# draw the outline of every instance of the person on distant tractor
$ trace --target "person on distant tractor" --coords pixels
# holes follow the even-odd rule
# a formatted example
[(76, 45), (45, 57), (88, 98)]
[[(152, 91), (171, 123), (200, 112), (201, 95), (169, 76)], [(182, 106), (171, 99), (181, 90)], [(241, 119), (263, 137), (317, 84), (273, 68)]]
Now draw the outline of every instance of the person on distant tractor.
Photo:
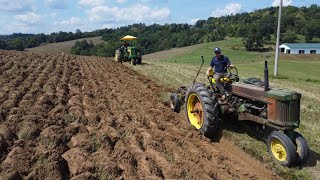
[(125, 41), (123, 46), (120, 48), (122, 49), (126, 51), (127, 51), (127, 47), (129, 46), (129, 43)]
[(230, 61), (228, 57), (221, 54), (221, 49), (218, 47), (217, 46), (214, 50), (215, 54), (210, 64), (210, 66), (207, 70), (206, 74), (209, 76), (210, 75), (210, 71), (214, 69), (214, 73), (213, 78), (215, 79), (216, 85), (218, 89), (222, 95), (222, 100), (224, 100), (228, 94), (227, 93), (224, 88), (224, 87), (220, 82), (220, 78), (228, 76), (227, 73), (227, 69), (228, 67), (233, 68), (234, 66)]

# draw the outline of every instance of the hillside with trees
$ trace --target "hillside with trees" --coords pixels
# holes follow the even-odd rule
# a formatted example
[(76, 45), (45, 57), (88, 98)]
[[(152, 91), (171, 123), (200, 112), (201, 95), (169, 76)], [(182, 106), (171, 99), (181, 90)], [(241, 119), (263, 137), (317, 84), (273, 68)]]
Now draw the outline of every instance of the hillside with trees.
[[(211, 17), (206, 20), (198, 20), (195, 25), (183, 24), (167, 24), (163, 25), (155, 24), (151, 25), (139, 24), (135, 24), (113, 29), (105, 29), (82, 33), (79, 29), (75, 33), (69, 32), (52, 33), (49, 35), (40, 34), (34, 35), (21, 35), (17, 34), (11, 38), (4, 36), (0, 36), (0, 49), (13, 49), (22, 50), (26, 48), (38, 46), (43, 43), (59, 42), (87, 37), (98, 36), (102, 35), (104, 43), (95, 46), (86, 45), (90, 42), (78, 42), (72, 50), (73, 54), (81, 54), (103, 56), (111, 56), (115, 49), (120, 46), (119, 39), (123, 36), (128, 34), (138, 37), (137, 46), (141, 48), (144, 54), (165, 50), (172, 48), (181, 47), (197, 44), (215, 41), (223, 39), (227, 36), (232, 37), (239, 37), (243, 39), (243, 44), (247, 51), (256, 50), (261, 50), (266, 43), (270, 42), (272, 35), (276, 34), (278, 11), (278, 7), (271, 7), (248, 13), (242, 13), (215, 18)], [(320, 37), (320, 7), (317, 5), (312, 5), (309, 7), (300, 7), (289, 6), (283, 8), (283, 12), (281, 28), (281, 35), (280, 40), (287, 43), (294, 42), (298, 39), (298, 35), (303, 35), (305, 42), (312, 42), (313, 38)]]

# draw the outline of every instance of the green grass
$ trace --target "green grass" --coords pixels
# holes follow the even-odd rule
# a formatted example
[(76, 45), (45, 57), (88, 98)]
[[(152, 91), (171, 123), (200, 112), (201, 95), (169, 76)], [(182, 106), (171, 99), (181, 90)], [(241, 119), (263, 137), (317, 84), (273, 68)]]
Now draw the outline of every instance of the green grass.
[(320, 55), (280, 55), (278, 70), (279, 75), (273, 78), (274, 62), (274, 51), (261, 53), (257, 52), (247, 52), (243, 50), (241, 39), (231, 38), (227, 40), (197, 45), (184, 48), (166, 51), (159, 53), (147, 55), (143, 57), (144, 65), (132, 67), (137, 71), (155, 80), (161, 85), (172, 88), (176, 88), (181, 85), (188, 86), (192, 83), (201, 63), (201, 56), (204, 56), (205, 63), (198, 77), (197, 82), (202, 82), (207, 83), (205, 72), (213, 56), (213, 48), (218, 46), (222, 49), (222, 53), (228, 56), (232, 62), (238, 69), (241, 78), (256, 77), (263, 78), (264, 61), (268, 61), (269, 67), (270, 85), (274, 87), (281, 87), (297, 91), (302, 93), (301, 108), (301, 126), (296, 130), (303, 135), (309, 144), (313, 158), (311, 162), (307, 163), (304, 167), (297, 167), (289, 168), (283, 167), (273, 161), (267, 150), (265, 140), (268, 134), (265, 130), (256, 130), (256, 127), (252, 127), (245, 123), (237, 123), (237, 128), (225, 128), (223, 132), (225, 137), (232, 140), (247, 152), (265, 163), (273, 170), (286, 179), (315, 179), (320, 173), (320, 164), (316, 162), (320, 160), (320, 124), (319, 120), (320, 114), (320, 99), (319, 95), (320, 89)]
[(96, 36), (98, 37), (91, 37), (74, 40), (62, 42), (56, 43), (51, 43), (44, 45), (32, 48), (29, 48), (25, 50), (27, 51), (39, 53), (44, 53), (61, 54), (63, 51), (63, 53), (68, 54), (70, 53), (72, 47), (75, 45), (76, 41), (80, 41), (85, 40), (89, 42), (92, 41), (94, 45), (96, 45), (102, 43), (103, 41), (101, 36)]

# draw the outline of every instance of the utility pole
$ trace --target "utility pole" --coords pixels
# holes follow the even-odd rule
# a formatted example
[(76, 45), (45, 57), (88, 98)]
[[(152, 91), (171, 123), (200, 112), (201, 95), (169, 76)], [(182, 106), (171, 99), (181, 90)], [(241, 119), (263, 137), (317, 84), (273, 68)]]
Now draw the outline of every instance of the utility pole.
[(279, 11), (278, 20), (277, 35), (276, 47), (275, 62), (274, 72), (274, 76), (277, 76), (278, 68), (278, 64), (279, 52), (279, 48), (280, 34), (281, 18), (282, 12), (282, 8), (283, 0), (280, 0)]

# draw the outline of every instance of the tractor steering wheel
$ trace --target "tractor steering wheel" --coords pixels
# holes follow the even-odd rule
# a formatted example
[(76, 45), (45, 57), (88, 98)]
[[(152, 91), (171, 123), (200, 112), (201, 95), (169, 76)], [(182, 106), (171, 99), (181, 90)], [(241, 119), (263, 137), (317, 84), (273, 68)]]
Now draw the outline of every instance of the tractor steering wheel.
[(225, 78), (231, 79), (229, 80), (235, 81), (238, 77), (238, 71), (236, 67), (230, 68), (231, 67), (227, 67), (228, 74), (230, 74)]

